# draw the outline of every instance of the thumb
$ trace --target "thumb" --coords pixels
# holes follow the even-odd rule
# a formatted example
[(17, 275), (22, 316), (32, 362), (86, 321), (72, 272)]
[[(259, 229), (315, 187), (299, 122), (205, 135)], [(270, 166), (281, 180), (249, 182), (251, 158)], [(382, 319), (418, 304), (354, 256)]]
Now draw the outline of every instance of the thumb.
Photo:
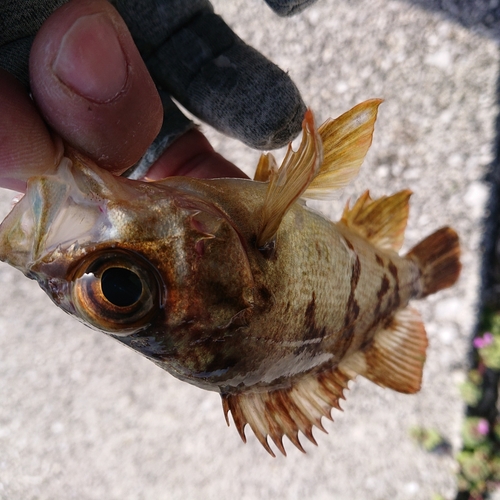
[(162, 120), (162, 105), (154, 84), (123, 20), (114, 8), (106, 0), (73, 0), (53, 13), (44, 24), (35, 38), (30, 57), (30, 71), (32, 92), (42, 114), (51, 127), (68, 143), (87, 154), (102, 166), (116, 173), (120, 173), (138, 160), (158, 133)]

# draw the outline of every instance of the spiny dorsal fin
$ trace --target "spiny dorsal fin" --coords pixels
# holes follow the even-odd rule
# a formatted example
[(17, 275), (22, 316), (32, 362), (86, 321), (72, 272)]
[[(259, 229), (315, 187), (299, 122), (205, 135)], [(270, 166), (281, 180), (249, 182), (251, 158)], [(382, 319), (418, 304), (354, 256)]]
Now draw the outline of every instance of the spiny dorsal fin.
[(377, 332), (371, 344), (366, 350), (357, 352), (340, 363), (339, 367), (351, 375), (360, 374), (373, 382), (383, 387), (387, 387), (402, 393), (415, 393), (420, 390), (426, 350), (428, 342), (424, 326), (419, 313), (410, 306), (397, 312), (387, 327)]
[(276, 172), (278, 169), (276, 161), (274, 157), (271, 153), (263, 153), (260, 157), (254, 176), (254, 181), (264, 182), (268, 181), (270, 177), (272, 172)]
[(372, 200), (367, 190), (356, 202), (351, 209), (348, 203), (345, 208), (340, 222), (364, 237), (377, 247), (383, 249), (399, 251), (403, 243), (405, 230), (409, 212), (409, 199), (412, 194), (410, 190), (404, 190), (390, 196), (384, 196), (376, 200)]
[(222, 402), (226, 420), (229, 426), (228, 412), (231, 411), (236, 427), (243, 441), (247, 442), (244, 430), (246, 423), (250, 426), (259, 441), (271, 455), (275, 456), (267, 440), (268, 435), (281, 452), (286, 455), (282, 439), (285, 434), (300, 451), (305, 452), (299, 440), (298, 432), (301, 431), (312, 443), (317, 444), (312, 433), (313, 425), (326, 432), (321, 422), (322, 416), (332, 420), (330, 413), (332, 408), (340, 409), (339, 400), (344, 398), (343, 393), (350, 379), (342, 370), (332, 369), (316, 374), (308, 374), (299, 379), (289, 388), (279, 389), (266, 392), (251, 392), (236, 394), (222, 394)]
[[(292, 204), (301, 196), (316, 174), (321, 163), (322, 157), (322, 149), (321, 140), (315, 127), (312, 112), (308, 109), (303, 122), (303, 133), (302, 140), (297, 152), (294, 152), (290, 144), (284, 159), (278, 171), (270, 169), (269, 181), (262, 209), (260, 228), (257, 238), (257, 244), (260, 249), (272, 240), (278, 229), (282, 219)], [(262, 159), (259, 163), (267, 161)]]
[(356, 177), (371, 144), (378, 108), (383, 101), (382, 99), (372, 99), (361, 103), (334, 120), (330, 119), (320, 126), (318, 130), (323, 144), (323, 162), (317, 175), (302, 196), (313, 199), (330, 199), (335, 191), (346, 186), (352, 179)]

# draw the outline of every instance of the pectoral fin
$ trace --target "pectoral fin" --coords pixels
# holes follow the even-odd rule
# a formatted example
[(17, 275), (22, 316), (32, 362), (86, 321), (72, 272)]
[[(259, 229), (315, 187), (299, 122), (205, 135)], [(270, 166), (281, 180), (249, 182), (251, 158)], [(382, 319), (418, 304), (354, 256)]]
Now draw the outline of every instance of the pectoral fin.
[(352, 208), (347, 205), (344, 210), (340, 223), (348, 227), (367, 239), (374, 245), (382, 249), (389, 249), (397, 252), (401, 247), (404, 239), (404, 232), (406, 227), (409, 211), (409, 199), (412, 194), (410, 190), (405, 190), (390, 196), (384, 196), (376, 200), (372, 200), (367, 190), (356, 202)]
[(302, 141), (296, 153), (294, 152), (290, 144), (281, 166), (278, 171), (268, 167), (270, 161), (261, 159), (259, 163), (261, 172), (257, 175), (264, 178), (266, 172), (269, 172), (269, 181), (262, 209), (260, 228), (257, 238), (257, 244), (259, 248), (265, 247), (274, 237), (284, 216), (290, 207), (304, 192), (318, 171), (322, 158), (322, 149), (321, 140), (315, 126), (312, 112), (308, 110), (303, 121), (303, 132)]
[(222, 394), (223, 409), (229, 426), (228, 412), (231, 412), (237, 429), (243, 441), (247, 442), (244, 430), (246, 423), (250, 426), (259, 441), (271, 455), (275, 456), (267, 440), (268, 435), (281, 452), (286, 455), (282, 439), (285, 434), (299, 450), (304, 451), (297, 434), (300, 430), (312, 443), (317, 444), (312, 433), (313, 425), (326, 432), (321, 422), (322, 416), (332, 420), (330, 413), (332, 408), (340, 409), (339, 400), (344, 398), (343, 393), (350, 378), (342, 370), (332, 369), (318, 374), (308, 374), (299, 379), (289, 388), (275, 390), (267, 392), (249, 392), (237, 394)]
[(426, 350), (428, 342), (424, 326), (419, 313), (409, 306), (397, 313), (388, 325), (377, 333), (369, 347), (363, 351), (359, 351), (342, 361), (338, 367), (351, 375), (360, 374), (375, 383), (383, 387), (387, 387), (402, 393), (414, 393), (420, 390)]

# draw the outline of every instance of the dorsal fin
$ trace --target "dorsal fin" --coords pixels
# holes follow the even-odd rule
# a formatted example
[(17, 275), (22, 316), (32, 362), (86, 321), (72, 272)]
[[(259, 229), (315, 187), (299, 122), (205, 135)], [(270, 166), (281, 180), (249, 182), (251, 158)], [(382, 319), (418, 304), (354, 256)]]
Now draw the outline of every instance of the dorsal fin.
[[(307, 110), (303, 123), (303, 132), (302, 141), (297, 151), (293, 151), (290, 144), (279, 171), (274, 168), (274, 158), (270, 155), (261, 155), (254, 179), (260, 181), (269, 181), (261, 214), (260, 228), (257, 237), (257, 245), (261, 248), (266, 247), (273, 239), (285, 214), (293, 203), (301, 196), (308, 198), (322, 199), (329, 198), (332, 193), (348, 184), (357, 174), (371, 143), (378, 107), (382, 101), (381, 99), (371, 99), (356, 106), (336, 119), (327, 121), (316, 131), (312, 112)], [(323, 161), (323, 146), (325, 153)]]
[(383, 387), (387, 387), (402, 393), (414, 393), (420, 390), (423, 370), (428, 342), (424, 326), (419, 313), (410, 306), (396, 313), (388, 325), (383, 329), (377, 332), (371, 344), (363, 351), (359, 351), (342, 361), (339, 367), (352, 376), (359, 374), (367, 378), (373, 382)]
[(271, 153), (263, 153), (260, 157), (254, 176), (254, 181), (264, 182), (268, 181), (270, 177), (272, 172), (276, 172), (278, 169), (276, 161), (274, 157)]
[[(303, 133), (302, 140), (297, 152), (294, 152), (290, 143), (284, 159), (278, 171), (269, 168), (269, 181), (262, 209), (260, 228), (257, 238), (257, 244), (260, 249), (273, 239), (278, 229), (282, 219), (292, 204), (300, 197), (316, 174), (321, 163), (322, 157), (322, 149), (321, 140), (315, 127), (312, 112), (308, 109), (303, 122)], [(269, 161), (260, 159), (263, 164), (262, 171)]]
[(362, 194), (351, 209), (347, 203), (340, 222), (367, 239), (378, 248), (397, 251), (401, 248), (404, 238), (404, 232), (406, 227), (409, 211), (409, 199), (412, 194), (410, 190), (404, 190), (390, 196), (384, 196), (376, 200), (372, 200), (367, 190), (363, 195)]
[(266, 438), (270, 437), (280, 451), (286, 456), (282, 438), (286, 435), (299, 450), (305, 452), (299, 440), (298, 434), (300, 430), (312, 443), (317, 444), (312, 433), (313, 425), (326, 432), (321, 422), (322, 416), (332, 420), (330, 413), (332, 408), (340, 409), (339, 400), (344, 399), (343, 392), (347, 387), (350, 377), (340, 369), (332, 369), (316, 374), (307, 374), (296, 380), (291, 387), (263, 392), (248, 392), (237, 394), (222, 394), (222, 402), (226, 420), (229, 426), (228, 412), (231, 411), (236, 427), (243, 441), (247, 442), (244, 430), (246, 423), (250, 426), (259, 441), (271, 455), (275, 456)]
[(336, 119), (331, 119), (322, 124), (318, 129), (323, 145), (323, 162), (317, 175), (302, 196), (313, 199), (330, 199), (336, 190), (343, 188), (356, 177), (371, 144), (378, 108), (383, 101), (382, 99), (371, 99), (357, 105)]

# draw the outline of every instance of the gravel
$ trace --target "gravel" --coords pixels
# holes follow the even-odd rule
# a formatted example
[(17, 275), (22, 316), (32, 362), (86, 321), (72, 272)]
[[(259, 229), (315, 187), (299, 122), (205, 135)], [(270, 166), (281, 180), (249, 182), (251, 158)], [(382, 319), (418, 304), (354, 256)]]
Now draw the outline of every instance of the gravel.
[[(151, 363), (99, 333), (91, 331), (56, 309), (36, 285), (5, 265), (0, 265), (0, 402), (0, 499), (122, 499), (332, 499), (344, 500), (388, 499), (430, 499), (434, 493), (454, 499), (456, 464), (451, 454), (430, 454), (418, 447), (409, 435), (412, 426), (436, 429), (452, 444), (452, 454), (461, 449), (460, 430), (464, 406), (457, 387), (466, 374), (468, 346), (475, 326), (479, 292), (484, 210), (490, 191), (485, 179), (494, 156), (496, 136), (498, 51), (495, 7), (493, 2), (416, 2), (368, 0), (321, 0), (299, 16), (289, 19), (276, 18), (263, 2), (212, 2), (238, 34), (289, 72), (320, 122), (370, 97), (384, 97), (371, 150), (358, 178), (332, 202), (318, 207), (337, 219), (346, 200), (369, 189), (375, 197), (409, 187), (413, 192), (406, 249), (443, 224), (452, 225), (461, 234), (464, 271), (458, 285), (418, 304), (431, 338), (422, 391), (414, 396), (397, 394), (360, 379), (351, 385), (343, 413), (334, 411), (335, 423), (325, 422), (329, 434), (315, 433), (320, 447), (305, 443), (306, 456), (288, 444), (288, 457), (270, 458), (252, 435), (243, 446), (233, 426), (227, 430), (218, 396), (177, 381)], [(218, 150), (251, 174), (260, 154), (203, 127)], [(10, 193), (1, 193), (2, 215), (8, 211)]]

